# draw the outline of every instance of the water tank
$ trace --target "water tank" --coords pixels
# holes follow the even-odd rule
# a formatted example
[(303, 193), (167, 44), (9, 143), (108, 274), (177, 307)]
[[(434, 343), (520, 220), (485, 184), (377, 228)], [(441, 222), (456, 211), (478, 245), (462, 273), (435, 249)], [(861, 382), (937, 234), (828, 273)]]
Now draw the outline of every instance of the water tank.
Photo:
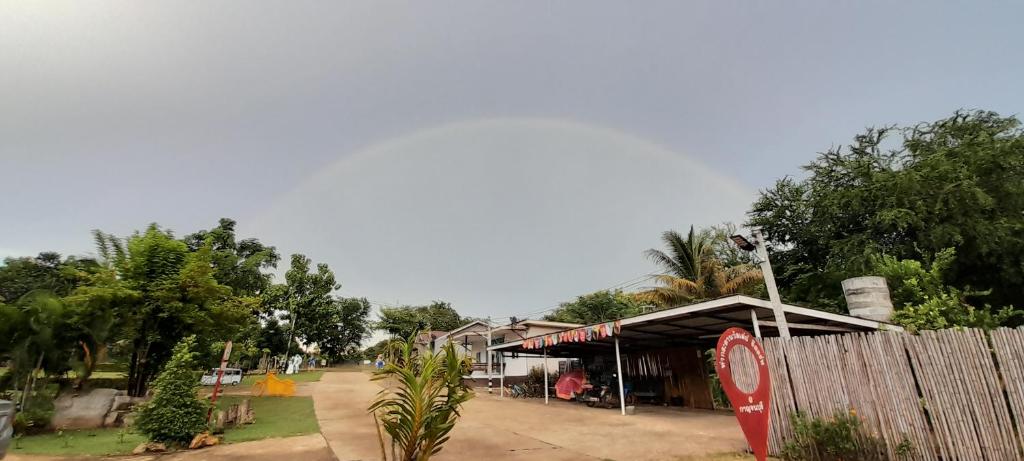
[(888, 322), (893, 314), (893, 306), (885, 278), (876, 276), (865, 276), (847, 279), (841, 282), (849, 312), (853, 316), (877, 321)]

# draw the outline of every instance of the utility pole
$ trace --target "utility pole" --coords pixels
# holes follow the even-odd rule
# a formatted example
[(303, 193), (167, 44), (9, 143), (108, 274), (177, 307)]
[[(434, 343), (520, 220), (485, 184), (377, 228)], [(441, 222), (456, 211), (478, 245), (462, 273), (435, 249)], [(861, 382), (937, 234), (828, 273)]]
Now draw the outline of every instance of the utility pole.
[(764, 239), (761, 230), (755, 227), (752, 231), (753, 238), (763, 277), (766, 285), (780, 337), (786, 339), (790, 338), (790, 334), (783, 307), (765, 245)]

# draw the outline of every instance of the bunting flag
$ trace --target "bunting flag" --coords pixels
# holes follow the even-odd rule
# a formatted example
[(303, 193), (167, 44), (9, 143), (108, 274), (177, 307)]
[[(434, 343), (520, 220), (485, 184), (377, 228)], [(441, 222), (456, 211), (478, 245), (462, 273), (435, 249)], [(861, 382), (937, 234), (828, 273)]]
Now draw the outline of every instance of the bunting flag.
[(584, 327), (536, 337), (525, 339), (522, 346), (525, 349), (529, 350), (555, 346), (561, 343), (580, 343), (599, 340), (614, 336), (621, 333), (621, 321), (617, 320), (616, 321), (599, 324), (592, 326)]

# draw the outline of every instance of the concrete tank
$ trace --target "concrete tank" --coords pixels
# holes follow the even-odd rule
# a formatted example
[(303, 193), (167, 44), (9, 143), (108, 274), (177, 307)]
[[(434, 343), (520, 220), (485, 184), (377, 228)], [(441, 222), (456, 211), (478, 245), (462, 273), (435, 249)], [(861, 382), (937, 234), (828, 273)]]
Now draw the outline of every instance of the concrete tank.
[(876, 276), (864, 276), (852, 278), (842, 281), (842, 285), (849, 312), (853, 316), (878, 321), (889, 322), (894, 311), (887, 284), (885, 278)]

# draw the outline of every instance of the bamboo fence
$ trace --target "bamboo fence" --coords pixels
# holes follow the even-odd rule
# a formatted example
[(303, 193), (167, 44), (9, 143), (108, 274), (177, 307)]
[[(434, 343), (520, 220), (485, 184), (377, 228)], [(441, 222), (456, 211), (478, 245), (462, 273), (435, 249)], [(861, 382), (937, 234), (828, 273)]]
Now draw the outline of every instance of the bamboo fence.
[[(1024, 328), (1013, 329), (1001, 328), (991, 332), (991, 347), (985, 331), (973, 329), (930, 331), (917, 335), (894, 332), (860, 333), (811, 337), (797, 337), (784, 341), (778, 338), (765, 338), (763, 342), (769, 362), (772, 387), (770, 453), (778, 455), (793, 432), (790, 415), (798, 412), (817, 418), (831, 418), (839, 412), (857, 414), (868, 432), (882, 441), (889, 458), (915, 460), (964, 460), (1021, 461), (1024, 444)], [(744, 382), (756, 375), (750, 362), (743, 360), (733, 365), (733, 370)]]

